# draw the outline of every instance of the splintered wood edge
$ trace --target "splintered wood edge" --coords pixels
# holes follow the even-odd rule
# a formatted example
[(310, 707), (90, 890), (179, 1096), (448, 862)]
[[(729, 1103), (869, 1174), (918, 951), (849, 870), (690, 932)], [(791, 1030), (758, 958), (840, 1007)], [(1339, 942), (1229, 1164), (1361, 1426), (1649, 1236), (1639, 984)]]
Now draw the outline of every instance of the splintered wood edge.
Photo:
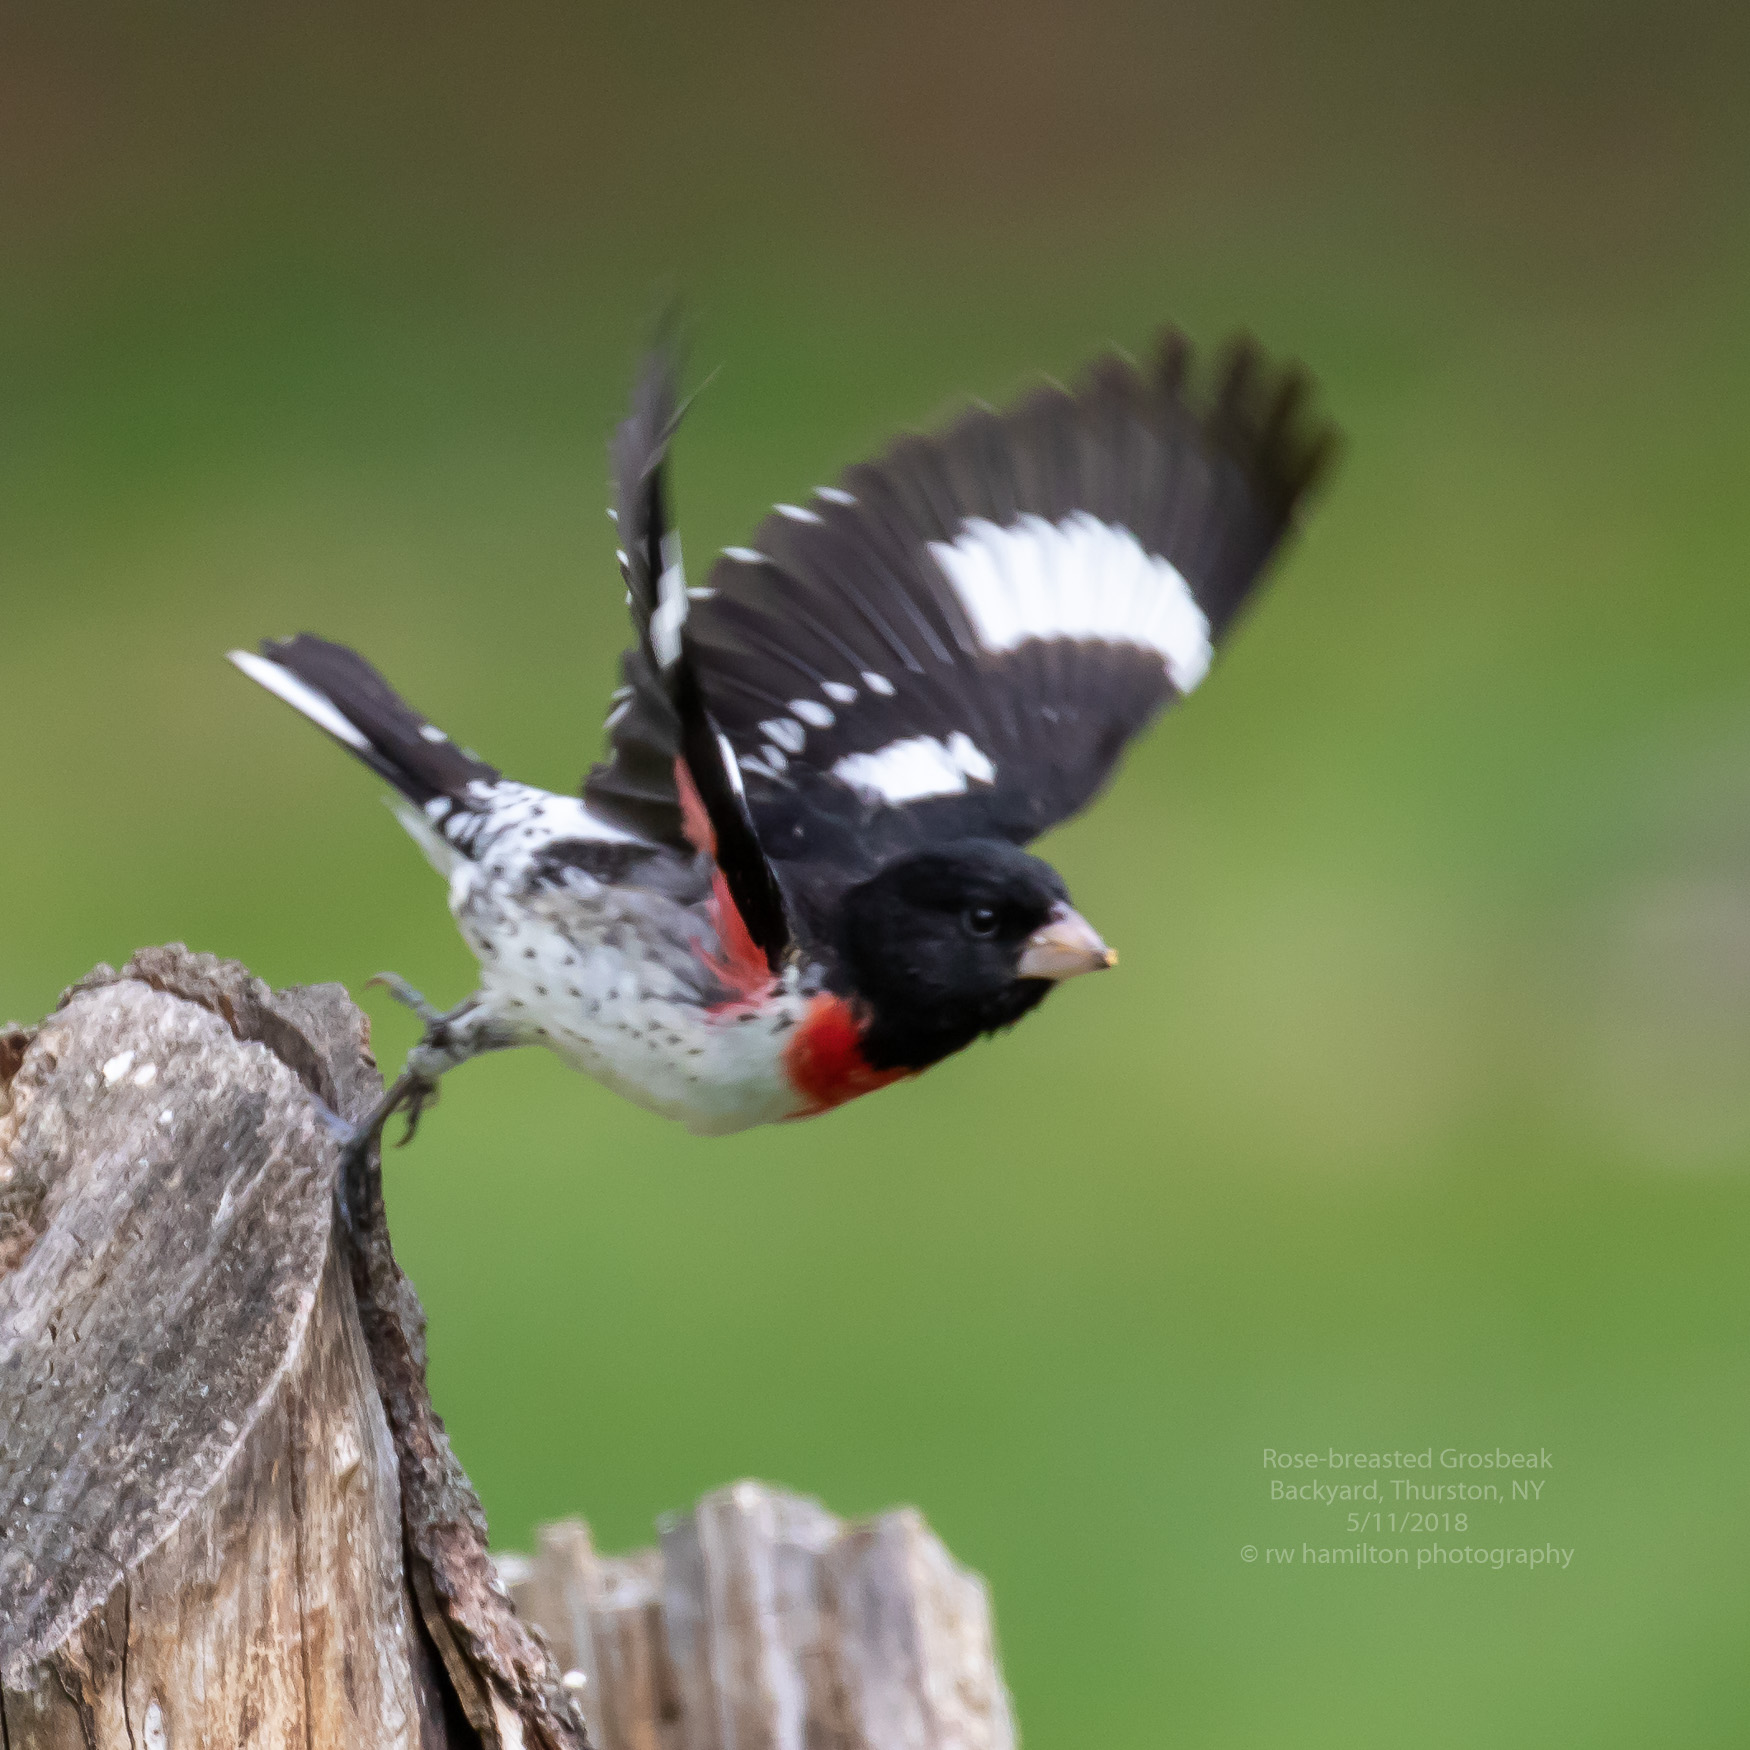
[[(11, 1177), (32, 1179), (39, 1212), (29, 1244), (0, 1286), (0, 1655), (13, 1746), (184, 1741), (272, 1722), (317, 1738), (391, 1741), (426, 1710), (416, 1617), (404, 1583), (395, 1461), (346, 1277), (331, 1242), (332, 1151), (303, 1084), (273, 1052), (241, 1039), (226, 1017), (147, 982), (110, 973), (85, 981), (39, 1029), (33, 1050), (16, 1069), (0, 1139)], [(348, 1667), (360, 1635), (403, 1654)]]

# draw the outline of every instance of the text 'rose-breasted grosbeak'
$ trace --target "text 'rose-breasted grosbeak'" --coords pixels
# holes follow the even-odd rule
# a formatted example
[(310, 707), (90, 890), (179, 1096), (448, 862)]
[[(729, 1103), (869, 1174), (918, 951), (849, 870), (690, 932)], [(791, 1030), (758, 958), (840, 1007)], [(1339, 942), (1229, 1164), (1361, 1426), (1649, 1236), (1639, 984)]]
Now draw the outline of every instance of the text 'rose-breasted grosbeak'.
[(391, 979), (427, 1021), (426, 1037), (365, 1128), (373, 1132), (397, 1105), (416, 1118), (443, 1070), (487, 1050), (535, 1042), (639, 1103), (707, 1134), (816, 1113), (915, 1073), (1029, 1012), (1059, 981), (1115, 962), (1052, 868), (1021, 848), (1095, 796), (1129, 740), (1168, 702), (1194, 689), (1334, 446), (1331, 429), (1307, 415), (1307, 381), (1237, 341), (1207, 378), (1195, 372), (1186, 342), (1169, 332), (1147, 368), (1107, 356), (1071, 391), (1043, 386), (1003, 413), (973, 409), (936, 437), (908, 437), (798, 505), (779, 504), (747, 545), (723, 551), (703, 588), (689, 589), (667, 510), (664, 461), (679, 418), (673, 349), (652, 355), (613, 446), (621, 565), (636, 632), (607, 723), (612, 751), (572, 797), (510, 781), (411, 709), (359, 655), (306, 634), (231, 659), (351, 751), (400, 792), (399, 817), (449, 883), (450, 907), (482, 970), (477, 992), (443, 1016)]

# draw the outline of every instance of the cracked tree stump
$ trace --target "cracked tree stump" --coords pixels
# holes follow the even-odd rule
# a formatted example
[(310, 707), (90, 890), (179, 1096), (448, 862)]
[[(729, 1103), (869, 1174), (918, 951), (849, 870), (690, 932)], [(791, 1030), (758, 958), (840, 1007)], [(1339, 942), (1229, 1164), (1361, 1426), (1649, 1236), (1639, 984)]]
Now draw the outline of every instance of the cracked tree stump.
[(273, 992), (239, 966), (175, 947), (140, 951), (120, 973), (99, 967), (37, 1029), (0, 1028), (0, 1750), (228, 1750), (245, 1745), (366, 1750), (1008, 1750), (1014, 1739), (982, 1589), (908, 1512), (847, 1528), (813, 1503), (741, 1483), (664, 1526), (661, 1551), (597, 1558), (580, 1521), (548, 1530), (533, 1561), (510, 1561), (508, 1591), (487, 1553), (485, 1518), (426, 1395), (423, 1313), (391, 1253), (375, 1159), (337, 1185), (338, 1150), (311, 1097), (354, 1115), (381, 1091), (365, 1019), (337, 986)]
[(309, 1096), (347, 1113), (363, 1110), (380, 1089), (363, 1018), (337, 986), (274, 993), (239, 966), (175, 949), (141, 951), (119, 975), (100, 967), (31, 1036), (12, 1029), (0, 1051), (0, 1665), (0, 1727), (6, 1750), (272, 1745), (575, 1750), (587, 1741), (573, 1700), (498, 1586), (486, 1550), (484, 1518), (425, 1395), (422, 1315), (390, 1252), (374, 1162), (343, 1187), (351, 1223), (335, 1220), (337, 1146)]

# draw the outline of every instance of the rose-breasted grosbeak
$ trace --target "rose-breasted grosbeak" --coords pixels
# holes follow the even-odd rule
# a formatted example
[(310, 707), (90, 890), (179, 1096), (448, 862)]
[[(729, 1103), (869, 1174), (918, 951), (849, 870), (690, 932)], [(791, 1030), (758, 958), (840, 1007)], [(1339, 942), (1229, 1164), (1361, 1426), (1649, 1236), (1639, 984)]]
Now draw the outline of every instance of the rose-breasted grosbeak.
[(402, 821), (449, 883), (450, 907), (482, 970), (478, 991), (442, 1016), (391, 979), (427, 1022), (426, 1037), (361, 1133), (367, 1140), (396, 1106), (416, 1119), (442, 1071), (483, 1051), (535, 1041), (641, 1104), (709, 1134), (821, 1112), (918, 1071), (1028, 1013), (1059, 981), (1116, 961), (1050, 866), (1021, 848), (1094, 797), (1130, 739), (1168, 702), (1193, 690), (1333, 447), (1331, 429), (1306, 415), (1307, 382), (1236, 341), (1207, 381), (1193, 373), (1187, 343), (1169, 332), (1147, 369), (1107, 356), (1072, 391), (1042, 386), (1003, 413), (974, 408), (936, 437), (908, 437), (799, 505), (779, 504), (747, 545), (723, 551), (703, 589), (688, 589), (666, 505), (665, 456), (680, 416), (672, 349), (651, 356), (612, 448), (623, 573), (636, 632), (607, 723), (612, 751), (572, 797), (510, 781), (412, 710), (359, 655), (306, 634), (231, 658), (395, 786)]

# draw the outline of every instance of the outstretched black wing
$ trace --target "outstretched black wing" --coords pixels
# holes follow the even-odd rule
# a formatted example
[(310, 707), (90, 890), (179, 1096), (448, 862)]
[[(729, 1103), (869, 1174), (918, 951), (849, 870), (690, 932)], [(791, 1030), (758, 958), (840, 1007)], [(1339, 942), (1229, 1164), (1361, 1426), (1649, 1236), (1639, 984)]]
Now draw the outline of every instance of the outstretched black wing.
[(970, 411), (940, 436), (908, 438), (798, 506), (778, 505), (746, 547), (726, 550), (686, 616), (683, 642), (740, 772), (750, 813), (768, 858), (828, 865), (850, 876), (906, 850), (969, 835), (1025, 843), (1085, 805), (1105, 782), (1125, 744), (1170, 700), (1193, 689), (1334, 446), (1330, 428), (1307, 417), (1305, 379), (1269, 365), (1249, 342), (1232, 345), (1210, 381), (1195, 377), (1185, 341), (1169, 333), (1148, 369), (1109, 356), (1073, 392), (1043, 387), (1006, 412)]

